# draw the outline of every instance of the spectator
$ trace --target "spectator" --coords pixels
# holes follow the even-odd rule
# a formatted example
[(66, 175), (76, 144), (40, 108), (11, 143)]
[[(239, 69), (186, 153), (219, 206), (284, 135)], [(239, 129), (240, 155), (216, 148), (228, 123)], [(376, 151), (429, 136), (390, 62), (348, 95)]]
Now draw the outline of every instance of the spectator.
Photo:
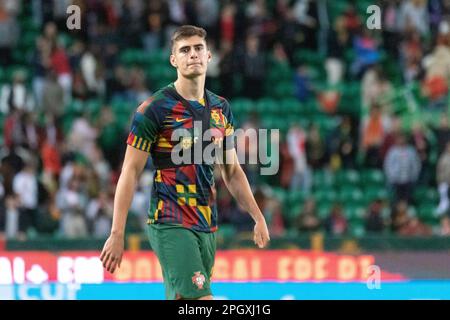
[(437, 154), (440, 155), (445, 151), (447, 143), (450, 141), (450, 129), (447, 114), (443, 113), (441, 117), (439, 117), (439, 125), (437, 128), (433, 128), (434, 135), (436, 136), (437, 144)]
[(441, 42), (435, 48), (432, 54), (424, 59), (426, 73), (422, 89), (425, 96), (429, 98), (429, 103), (427, 109), (433, 110), (443, 111), (443, 109), (447, 107), (448, 87), (448, 80), (450, 77), (450, 49), (446, 44)]
[(406, 137), (402, 134), (397, 137), (396, 143), (388, 152), (384, 164), (384, 170), (388, 183), (394, 192), (394, 197), (395, 201), (401, 200), (405, 200), (409, 202), (412, 200), (412, 196), (421, 168), (420, 159), (415, 149), (406, 142)]
[(57, 195), (57, 206), (61, 211), (61, 217), (60, 232), (66, 237), (71, 238), (84, 237), (88, 235), (88, 230), (86, 221), (85, 212), (88, 200), (82, 189), (81, 181), (75, 177), (70, 180), (67, 189), (60, 190)]
[(86, 216), (89, 223), (90, 233), (95, 237), (99, 238), (103, 238), (108, 236), (111, 229), (112, 220), (113, 212), (113, 199), (109, 198), (106, 192), (100, 192), (97, 198), (92, 199), (87, 206), (86, 212)]
[(399, 200), (398, 202), (394, 203), (391, 213), (391, 230), (396, 233), (397, 233), (404, 227), (408, 225), (412, 217), (414, 217), (415, 213), (412, 208), (408, 206), (408, 203), (404, 200)]
[(293, 160), (294, 164), (294, 170), (293, 174), (291, 178), (290, 189), (292, 191), (301, 190), (306, 193), (309, 193), (311, 186), (311, 175), (310, 170), (307, 163), (306, 146), (306, 134), (301, 126), (296, 124), (291, 127), (288, 132), (287, 136), (287, 140), (289, 153)]
[(313, 170), (317, 169), (322, 168), (324, 164), (326, 148), (325, 143), (322, 138), (318, 126), (314, 124), (310, 126), (306, 143), (306, 148), (307, 160), (309, 165)]
[(235, 24), (236, 6), (233, 2), (229, 2), (224, 5), (221, 11), (220, 22), (221, 41), (220, 41), (223, 45), (232, 47), (234, 43), (235, 37)]
[(158, 49), (164, 47), (164, 37), (162, 25), (162, 19), (161, 14), (157, 13), (149, 13), (147, 17), (146, 26), (146, 31), (143, 36), (142, 39), (144, 49), (149, 53), (153, 52)]
[(393, 116), (391, 119), (391, 124), (390, 129), (389, 129), (384, 137), (383, 143), (381, 149), (381, 158), (383, 162), (384, 162), (386, 155), (390, 149), (395, 143), (396, 139), (399, 134), (401, 134), (402, 126), (401, 118), (397, 116)]
[(366, 108), (374, 104), (379, 104), (382, 110), (382, 114), (390, 114), (394, 111), (391, 105), (385, 101), (391, 98), (393, 93), (393, 89), (391, 84), (384, 73), (379, 65), (377, 65), (367, 70), (364, 74), (362, 81), (361, 91), (362, 99), (362, 104), (364, 108)]
[(416, 217), (412, 217), (406, 224), (401, 227), (398, 233), (399, 235), (406, 236), (430, 236), (432, 235), (432, 231), (430, 227), (422, 222)]
[(450, 175), (450, 142), (447, 142), (446, 150), (442, 154), (438, 160), (436, 174), (436, 180), (438, 185), (438, 189), (440, 197), (440, 201), (437, 209), (437, 213), (441, 215), (449, 212), (449, 197)]
[(338, 127), (330, 133), (327, 139), (327, 145), (328, 153), (330, 158), (329, 161), (335, 165), (331, 166), (336, 170), (342, 166), (344, 168), (354, 168), (355, 164), (355, 157), (357, 149), (357, 133), (354, 128), (353, 119), (349, 116), (344, 116), (341, 121)]
[(221, 93), (225, 96), (229, 97), (233, 97), (235, 93), (233, 84), (234, 82), (234, 78), (236, 67), (236, 62), (234, 56), (233, 48), (231, 42), (225, 42), (221, 44), (220, 59), (219, 65), (220, 73), (220, 79), (219, 79), (221, 87)]
[(56, 119), (60, 119), (64, 112), (64, 89), (57, 80), (57, 74), (52, 70), (48, 72), (45, 82), (43, 86), (42, 99), (42, 108), (44, 112), (52, 116)]
[(393, 57), (398, 58), (398, 45), (400, 34), (398, 28), (399, 6), (400, 1), (396, 0), (383, 0), (382, 3), (383, 26), (382, 33), (383, 41), (384, 45), (387, 50)]
[(79, 116), (73, 123), (70, 134), (68, 138), (71, 150), (80, 152), (82, 154), (87, 157), (90, 155), (95, 144), (98, 136), (98, 129), (94, 127), (92, 123), (90, 123), (87, 113), (85, 113), (84, 116)]
[(17, 22), (16, 14), (7, 8), (6, 1), (1, 1), (0, 4), (0, 56), (3, 58), (0, 60), (0, 64), (2, 67), (9, 66), (12, 62), (12, 51), (16, 44), (20, 34), (19, 30), (19, 26)]
[(337, 18), (335, 22), (332, 29), (328, 31), (327, 45), (328, 49), (327, 56), (325, 63), (325, 67), (327, 74), (327, 83), (332, 86), (340, 83), (344, 76), (344, 62), (345, 56), (344, 56), (346, 47), (349, 40), (349, 36), (344, 25), (344, 20), (341, 18)]
[(305, 201), (301, 212), (298, 216), (295, 222), (295, 227), (301, 232), (309, 232), (316, 231), (320, 230), (321, 226), (321, 222), (317, 214), (316, 203), (313, 198), (310, 198)]
[(294, 76), (294, 85), (295, 95), (299, 101), (304, 102), (308, 101), (313, 94), (313, 89), (309, 75), (306, 66), (302, 65), (301, 65), (296, 68), (296, 72)]
[(430, 177), (430, 162), (429, 158), (430, 152), (430, 144), (429, 139), (427, 135), (424, 131), (423, 125), (419, 122), (417, 122), (413, 125), (412, 132), (412, 142), (415, 149), (419, 157), (421, 164), (421, 168), (419, 176), (419, 183), (422, 184), (427, 185), (429, 181)]
[(419, 33), (413, 30), (405, 34), (404, 39), (400, 45), (400, 63), (402, 67), (403, 78), (406, 83), (410, 83), (418, 79), (421, 75), (421, 62), (423, 54), (422, 42)]
[(440, 221), (440, 227), (438, 235), (448, 237), (450, 236), (450, 216), (446, 215), (443, 215)]
[(370, 34), (368, 29), (363, 28), (359, 35), (356, 36), (353, 41), (353, 48), (355, 52), (356, 57), (351, 66), (351, 74), (355, 77), (359, 79), (369, 67), (379, 62), (380, 58), (380, 54), (378, 44), (376, 40)]
[(63, 88), (64, 92), (64, 103), (66, 104), (71, 101), (72, 87), (72, 77), (71, 70), (67, 54), (63, 46), (58, 44), (55, 42), (51, 42), (51, 50), (50, 59), (51, 67), (56, 73), (59, 85)]
[(260, 47), (260, 41), (257, 36), (253, 35), (249, 35), (246, 40), (245, 45), (245, 53), (243, 63), (243, 73), (244, 91), (246, 95), (253, 99), (260, 98), (263, 94), (263, 82), (265, 74), (266, 63), (265, 58)]
[(34, 111), (35, 106), (32, 93), (27, 87), (26, 82), (26, 74), (24, 70), (16, 70), (13, 75), (12, 84), (4, 84), (1, 89), (0, 105), (0, 109), (2, 113), (8, 114), (11, 110), (16, 109), (29, 112)]
[(370, 204), (366, 218), (365, 225), (365, 230), (368, 232), (378, 233), (383, 232), (386, 226), (386, 222), (384, 221), (383, 214), (383, 202), (380, 200), (376, 200)]
[(362, 152), (365, 156), (365, 162), (366, 166), (371, 167), (380, 168), (382, 163), (381, 154), (381, 148), (384, 138), (387, 127), (388, 129), (387, 119), (385, 116), (384, 118), (379, 104), (372, 105), (369, 117), (363, 122), (362, 126), (361, 149)]
[(33, 53), (32, 59), (33, 77), (33, 84), (32, 82), (34, 97), (35, 95), (37, 107), (41, 110), (44, 104), (43, 99), (43, 95), (47, 72), (50, 66), (50, 45), (42, 36), (36, 37), (36, 47)]
[(37, 163), (35, 159), (31, 158), (25, 162), (25, 167), (14, 177), (13, 184), (13, 190), (17, 198), (17, 203), (19, 215), (19, 231), (24, 235), (33, 228), (35, 229), (37, 221), (38, 197)]
[(426, 1), (424, 0), (406, 0), (401, 3), (400, 10), (398, 20), (399, 30), (404, 32), (413, 29), (418, 30), (422, 36), (426, 36), (429, 32), (429, 18), (427, 10)]
[(340, 204), (334, 204), (328, 217), (325, 219), (324, 224), (325, 229), (328, 234), (335, 235), (342, 235), (346, 233), (347, 231), (348, 226), (347, 221)]

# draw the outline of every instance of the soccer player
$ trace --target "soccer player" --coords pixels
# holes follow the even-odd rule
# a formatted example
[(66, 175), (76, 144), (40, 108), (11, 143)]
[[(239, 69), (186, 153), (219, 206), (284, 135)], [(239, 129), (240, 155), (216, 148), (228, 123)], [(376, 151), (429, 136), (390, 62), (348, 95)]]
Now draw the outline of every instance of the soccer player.
[[(231, 140), (234, 131), (232, 114), (227, 100), (205, 89), (205, 79), (207, 66), (212, 56), (207, 46), (205, 30), (194, 26), (186, 25), (178, 28), (172, 36), (172, 51), (170, 57), (170, 64), (177, 69), (177, 80), (160, 90), (140, 105), (135, 113), (127, 143), (128, 144), (114, 200), (114, 213), (111, 234), (105, 244), (100, 257), (104, 267), (112, 274), (120, 265), (124, 248), (124, 232), (127, 214), (138, 178), (146, 163), (150, 153), (156, 169), (152, 191), (148, 223), (148, 234), (151, 246), (158, 258), (162, 269), (167, 299), (191, 299), (212, 300), (210, 284), (216, 249), (217, 212), (216, 199), (216, 192), (213, 173), (214, 163), (177, 163), (171, 156), (176, 145), (181, 145), (183, 152), (193, 150), (196, 144), (201, 143), (202, 151), (208, 143), (204, 143), (198, 131), (195, 137), (194, 121), (202, 124), (203, 130), (211, 128), (214, 132), (225, 160), (218, 164), (226, 186), (237, 201), (251, 216), (255, 222), (253, 239), (256, 245), (261, 248), (265, 247), (270, 239), (266, 222), (254, 198), (247, 179), (238, 161), (235, 148)], [(183, 138), (181, 142), (172, 140), (172, 133), (180, 127), (194, 133), (194, 138)], [(216, 135), (221, 132), (222, 137)]]

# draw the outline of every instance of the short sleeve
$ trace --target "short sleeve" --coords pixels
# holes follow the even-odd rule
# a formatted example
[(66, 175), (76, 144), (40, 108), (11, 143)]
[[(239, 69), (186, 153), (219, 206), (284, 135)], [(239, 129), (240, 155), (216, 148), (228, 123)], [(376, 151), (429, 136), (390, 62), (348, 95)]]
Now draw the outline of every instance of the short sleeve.
[(146, 108), (142, 108), (142, 104), (138, 109), (133, 118), (130, 131), (127, 140), (127, 144), (137, 149), (150, 153), (150, 149), (151, 145), (155, 141), (160, 130), (161, 125), (161, 121), (160, 117), (155, 109), (150, 103)]
[(224, 147), (226, 150), (234, 148), (234, 120), (230, 105), (229, 104), (227, 100), (226, 99), (222, 108), (222, 114), (224, 115), (225, 119), (225, 130)]

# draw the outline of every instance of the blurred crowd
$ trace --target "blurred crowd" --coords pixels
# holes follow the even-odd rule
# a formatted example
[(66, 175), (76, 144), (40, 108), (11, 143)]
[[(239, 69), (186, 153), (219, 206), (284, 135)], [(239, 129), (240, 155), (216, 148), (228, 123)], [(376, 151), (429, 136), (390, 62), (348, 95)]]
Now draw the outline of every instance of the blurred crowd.
[[(335, 203), (325, 219), (318, 218), (311, 177), (316, 170), (324, 170), (332, 175), (342, 169), (374, 168), (384, 172), (391, 199), (374, 199), (366, 211), (364, 228), (369, 232), (391, 232), (406, 235), (450, 235), (449, 194), (450, 172), (450, 128), (448, 122), (448, 83), (450, 76), (450, 0), (396, 0), (375, 1), (382, 11), (382, 30), (368, 30), (365, 18), (357, 9), (358, 1), (343, 1), (346, 6), (336, 18), (331, 15), (330, 0), (252, 0), (248, 1), (188, 0), (29, 0), (0, 0), (0, 69), (13, 64), (22, 33), (20, 20), (26, 7), (30, 7), (28, 19), (40, 30), (25, 64), (14, 72), (0, 87), (0, 111), (3, 121), (3, 143), (0, 152), (0, 230), (9, 238), (25, 239), (37, 234), (48, 234), (74, 238), (91, 236), (104, 237), (109, 233), (112, 218), (114, 191), (120, 173), (129, 123), (120, 123), (110, 102), (119, 97), (129, 107), (129, 114), (156, 89), (143, 68), (121, 64), (120, 53), (129, 48), (139, 48), (148, 53), (169, 48), (171, 32), (179, 25), (192, 24), (204, 27), (208, 33), (208, 43), (214, 57), (208, 69), (207, 84), (216, 92), (230, 100), (236, 97), (259, 99), (270, 94), (271, 84), (267, 82), (269, 59), (293, 69), (292, 96), (302, 103), (317, 99), (327, 116), (338, 119), (338, 125), (325, 135), (314, 123), (307, 127), (295, 124), (280, 136), (280, 172), (263, 183), (257, 173), (257, 166), (244, 166), (258, 202), (268, 219), (273, 235), (284, 235), (289, 228), (302, 232), (323, 230), (338, 236), (348, 232), (345, 204)], [(442, 115), (438, 126), (432, 127), (416, 121), (408, 132), (403, 130), (402, 119), (388, 97), (395, 95), (397, 86), (383, 67), (383, 54), (397, 61), (401, 88), (418, 82), (423, 102), (413, 108)], [(153, 173), (150, 161), (141, 176), (131, 208), (128, 228), (139, 233), (145, 224)], [(433, 229), (419, 219), (415, 211), (414, 191), (419, 185), (438, 189), (439, 195), (436, 211), (441, 224)], [(223, 186), (217, 173), (220, 223), (232, 223), (240, 231), (252, 230), (251, 218), (242, 212)], [(342, 115), (337, 112), (341, 97), (337, 88), (348, 81), (360, 82), (361, 116)], [(293, 222), (285, 218), (283, 203), (273, 194), (272, 187), (280, 187), (289, 192), (302, 192), (308, 197)], [(323, 57), (324, 82), (318, 85), (308, 65), (299, 60), (296, 54), (300, 49), (308, 49)], [(69, 31), (66, 26), (67, 6), (75, 4), (81, 8), (82, 29)], [(90, 101), (101, 101), (96, 115), (84, 107), (77, 110), (75, 118), (67, 120), (67, 108), (81, 101), (85, 107)], [(245, 128), (261, 128), (257, 114), (239, 125)], [(237, 73), (240, 77), (242, 86), (232, 85)], [(438, 159), (429, 159), (434, 150)]]

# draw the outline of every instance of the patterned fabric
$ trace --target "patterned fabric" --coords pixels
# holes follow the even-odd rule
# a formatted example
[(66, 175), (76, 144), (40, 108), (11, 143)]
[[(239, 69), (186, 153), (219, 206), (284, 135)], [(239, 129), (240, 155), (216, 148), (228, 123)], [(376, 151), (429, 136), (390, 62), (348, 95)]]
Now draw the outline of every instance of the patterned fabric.
[[(217, 217), (216, 194), (213, 172), (213, 165), (201, 164), (192, 164), (174, 168), (156, 170), (152, 192), (148, 223), (164, 223), (179, 224), (187, 228), (204, 232), (213, 232), (217, 230)], [(131, 146), (152, 155), (155, 151), (162, 152), (170, 152), (179, 141), (171, 141), (172, 132), (177, 128), (193, 129), (193, 120), (189, 111), (184, 107), (182, 103), (164, 95), (163, 88), (141, 104), (138, 108), (134, 116), (127, 142)], [(218, 133), (224, 138), (231, 138), (234, 132), (233, 117), (228, 102), (223, 98), (209, 92), (208, 99), (211, 109), (211, 115), (210, 128), (214, 129), (214, 136)], [(188, 101), (192, 107), (200, 110), (204, 107), (204, 101)]]

